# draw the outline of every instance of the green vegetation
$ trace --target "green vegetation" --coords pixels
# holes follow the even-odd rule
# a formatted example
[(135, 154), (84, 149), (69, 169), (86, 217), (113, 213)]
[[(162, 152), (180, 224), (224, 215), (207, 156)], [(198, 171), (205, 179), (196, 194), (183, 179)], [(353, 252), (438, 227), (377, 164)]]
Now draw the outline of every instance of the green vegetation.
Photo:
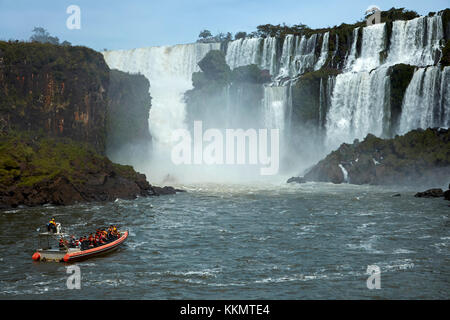
[(347, 170), (351, 183), (358, 184), (392, 184), (425, 182), (431, 175), (436, 179), (445, 179), (449, 177), (441, 174), (448, 171), (450, 164), (450, 130), (424, 129), (413, 130), (402, 136), (397, 136), (392, 139), (382, 139), (370, 134), (361, 142), (356, 141), (352, 144), (342, 144), (339, 149), (331, 153), (311, 169), (304, 177), (310, 180), (321, 181), (330, 181), (338, 183), (344, 181), (338, 165), (343, 164)]
[(52, 135), (69, 137), (81, 141), (89, 141), (100, 152), (104, 151), (105, 138), (106, 96), (109, 80), (109, 69), (100, 53), (85, 47), (62, 46), (46, 43), (4, 42), (0, 41), (0, 119), (5, 122), (8, 129), (37, 131), (42, 130)]
[(0, 135), (0, 187), (3, 189), (9, 186), (32, 186), (44, 181), (48, 181), (53, 179), (58, 176), (63, 176), (69, 180), (73, 185), (81, 185), (86, 183), (90, 175), (106, 170), (109, 166), (113, 166), (117, 173), (123, 176), (132, 178), (138, 175), (131, 166), (124, 166), (112, 163), (105, 157), (97, 153), (89, 144), (76, 142), (67, 138), (51, 138), (42, 133), (13, 131), (8, 133), (8, 135)]
[[(30, 41), (33, 42), (48, 43), (56, 45), (60, 44), (59, 41), (58, 37), (54, 37), (49, 34), (44, 28), (40, 27), (35, 27), (33, 30), (33, 34), (30, 38)], [(66, 46), (71, 46), (70, 42), (66, 41), (62, 41), (61, 45)]]
[(197, 42), (202, 43), (204, 43), (225, 42), (233, 40), (233, 36), (229, 31), (227, 34), (221, 33), (216, 34), (214, 37), (210, 31), (205, 29), (200, 32), (198, 38)]

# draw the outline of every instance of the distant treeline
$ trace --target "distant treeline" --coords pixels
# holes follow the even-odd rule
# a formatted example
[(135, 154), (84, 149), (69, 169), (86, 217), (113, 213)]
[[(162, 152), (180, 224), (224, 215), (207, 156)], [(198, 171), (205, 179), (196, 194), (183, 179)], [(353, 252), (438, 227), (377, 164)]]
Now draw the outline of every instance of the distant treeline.
[[(207, 29), (200, 31), (197, 42), (204, 43), (219, 42), (223, 42), (247, 38), (255, 38), (278, 37), (283, 38), (289, 34), (300, 35), (328, 31), (331, 29), (335, 29), (339, 26), (330, 27), (319, 29), (313, 29), (302, 23), (292, 25), (292, 26), (283, 23), (278, 25), (266, 24), (257, 26), (257, 30), (252, 32), (239, 31), (233, 36), (230, 32), (224, 33), (221, 32), (215, 35), (214, 35)], [(392, 8), (387, 11), (382, 11), (381, 16), (383, 22), (397, 20), (409, 20), (419, 16), (417, 12), (405, 9), (405, 8)], [(367, 16), (365, 16), (356, 24), (363, 24)], [(339, 27), (342, 27), (347, 24), (342, 23)]]

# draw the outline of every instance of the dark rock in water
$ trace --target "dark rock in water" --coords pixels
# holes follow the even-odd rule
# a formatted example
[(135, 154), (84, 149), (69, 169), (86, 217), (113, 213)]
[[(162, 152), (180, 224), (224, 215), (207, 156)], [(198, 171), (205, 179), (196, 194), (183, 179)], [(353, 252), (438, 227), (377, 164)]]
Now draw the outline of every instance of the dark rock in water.
[(399, 193), (395, 194), (393, 194), (392, 197), (399, 197), (402, 195)]
[(436, 197), (443, 197), (444, 195), (444, 193), (442, 189), (438, 188), (432, 188), (434, 189), (430, 189), (423, 192), (419, 192), (415, 194), (415, 197), (423, 197), (427, 198)]
[(450, 202), (450, 189), (446, 191), (445, 191), (443, 195), (445, 200), (449, 200)]
[(180, 189), (176, 189), (172, 187), (169, 186), (159, 187), (154, 186), (152, 187), (155, 193), (155, 195), (166, 195), (175, 194), (178, 192), (187, 192), (184, 190)]
[(305, 183), (307, 182), (305, 178), (303, 177), (292, 177), (288, 179), (286, 183), (290, 183), (294, 182), (298, 183), (302, 184), (300, 183)]

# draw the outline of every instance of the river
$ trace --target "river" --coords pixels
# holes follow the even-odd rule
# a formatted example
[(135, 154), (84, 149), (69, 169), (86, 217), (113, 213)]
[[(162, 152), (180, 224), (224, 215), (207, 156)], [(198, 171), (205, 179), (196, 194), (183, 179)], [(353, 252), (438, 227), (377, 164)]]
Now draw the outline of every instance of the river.
[[(439, 199), (426, 199), (413, 197), (416, 190), (344, 184), (312, 183), (289, 185), (281, 183), (182, 185), (188, 192), (170, 196), (142, 198), (104, 203), (79, 204), (65, 207), (50, 206), (12, 209), (0, 212), (0, 299), (432, 299), (449, 299), (450, 261), (449, 202)], [(36, 248), (38, 228), (42, 229), (53, 215), (68, 233), (84, 235), (100, 226), (107, 226), (114, 222), (130, 231), (129, 239), (121, 248), (111, 254), (77, 263), (81, 272), (81, 289), (67, 289), (66, 264), (33, 262), (31, 257)], [(380, 267), (381, 289), (369, 290), (366, 283), (368, 278), (367, 269), (370, 264)], [(391, 197), (399, 192), (401, 196)]]

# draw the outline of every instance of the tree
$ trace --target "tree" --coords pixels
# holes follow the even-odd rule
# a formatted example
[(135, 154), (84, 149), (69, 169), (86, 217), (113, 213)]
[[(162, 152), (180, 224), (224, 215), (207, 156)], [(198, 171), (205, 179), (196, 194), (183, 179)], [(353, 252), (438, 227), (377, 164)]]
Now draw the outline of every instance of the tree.
[(208, 30), (204, 29), (206, 30), (201, 31), (199, 35), (199, 39), (207, 39), (212, 37), (212, 33)]
[(234, 40), (242, 39), (246, 38), (247, 34), (246, 32), (240, 31), (241, 32), (237, 32), (234, 37), (236, 39)]
[(227, 32), (227, 33), (224, 40), (227, 41), (232, 41), (233, 39), (233, 37), (231, 33), (229, 32)]
[(30, 38), (30, 41), (35, 42), (45, 43), (49, 43), (57, 45), (59, 44), (59, 39), (56, 37), (52, 37), (44, 28), (40, 27), (36, 27), (32, 30), (33, 34)]

